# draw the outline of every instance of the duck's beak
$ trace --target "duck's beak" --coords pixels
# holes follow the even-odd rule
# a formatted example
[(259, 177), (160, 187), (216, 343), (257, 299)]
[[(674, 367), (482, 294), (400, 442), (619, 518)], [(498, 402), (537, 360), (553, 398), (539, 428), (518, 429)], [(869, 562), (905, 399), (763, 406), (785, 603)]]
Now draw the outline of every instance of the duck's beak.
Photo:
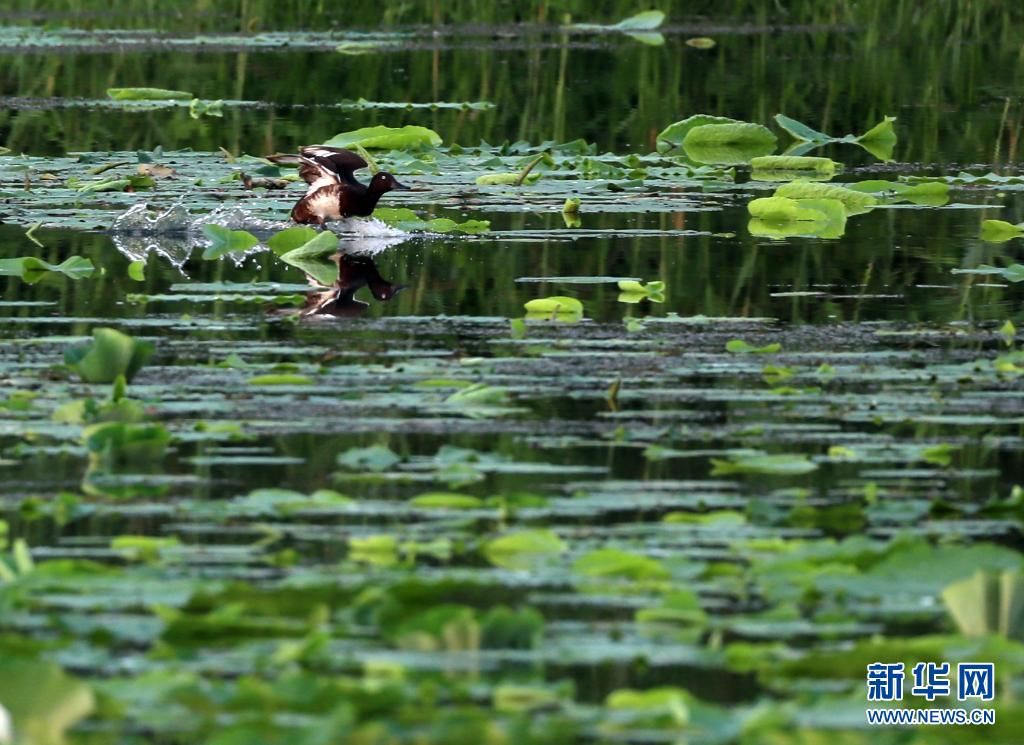
[(392, 178), (392, 190), (411, 190), (411, 187), (403, 184)]

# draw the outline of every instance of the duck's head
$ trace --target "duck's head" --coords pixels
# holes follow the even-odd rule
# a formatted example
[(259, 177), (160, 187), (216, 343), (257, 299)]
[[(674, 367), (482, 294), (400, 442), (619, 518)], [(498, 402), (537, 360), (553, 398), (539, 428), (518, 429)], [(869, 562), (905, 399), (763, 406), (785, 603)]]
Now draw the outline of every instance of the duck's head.
[(393, 190), (409, 190), (409, 187), (397, 181), (393, 175), (387, 172), (381, 171), (374, 175), (371, 180), (369, 188), (378, 193), (384, 193)]

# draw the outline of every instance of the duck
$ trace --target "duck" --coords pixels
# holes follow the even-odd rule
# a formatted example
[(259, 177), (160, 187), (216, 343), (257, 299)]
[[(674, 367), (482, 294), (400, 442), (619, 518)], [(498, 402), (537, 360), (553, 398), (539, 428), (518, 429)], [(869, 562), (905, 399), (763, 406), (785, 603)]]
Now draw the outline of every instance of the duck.
[(387, 302), (406, 286), (390, 282), (382, 277), (374, 261), (368, 256), (350, 254), (338, 251), (329, 258), (338, 265), (337, 278), (332, 287), (323, 289), (316, 277), (307, 274), (307, 280), (313, 289), (308, 294), (304, 306), (299, 312), (299, 317), (320, 316), (350, 317), (359, 315), (369, 307), (368, 303), (355, 299), (355, 292), (367, 285), (372, 295), (378, 301)]
[[(371, 215), (382, 195), (393, 190), (410, 190), (408, 186), (402, 184), (390, 173), (383, 171), (376, 173), (367, 184), (360, 183), (354, 176), (354, 172), (367, 167), (367, 162), (359, 155), (349, 150), (320, 145), (302, 147), (298, 157), (299, 175), (308, 185), (304, 196), (300, 198), (291, 211), (291, 219), (298, 224), (316, 225), (323, 228), (326, 222), (353, 216), (365, 217)], [(276, 155), (269, 158), (273, 163), (295, 163), (296, 156)]]

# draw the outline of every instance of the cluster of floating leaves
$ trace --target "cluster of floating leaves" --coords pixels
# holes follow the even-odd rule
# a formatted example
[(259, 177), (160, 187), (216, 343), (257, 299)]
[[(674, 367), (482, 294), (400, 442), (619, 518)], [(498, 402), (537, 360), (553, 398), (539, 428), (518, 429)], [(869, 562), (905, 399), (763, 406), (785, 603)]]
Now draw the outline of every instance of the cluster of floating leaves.
[[(1020, 533), (1024, 499), (1005, 468), (1020, 452), (1022, 354), (1013, 328), (836, 325), (825, 339), (813, 328), (781, 327), (770, 319), (648, 316), (619, 325), (587, 323), (587, 304), (571, 294), (527, 298), (522, 317), (396, 318), (364, 321), (345, 330), (297, 325), (265, 311), (265, 304), (294, 305), (300, 285), (213, 282), (125, 298), (151, 313), (125, 317), (117, 331), (86, 317), (3, 316), (20, 334), (1, 345), (3, 468), (28, 472), (5, 492), (0, 537), (0, 696), (22, 727), (63, 729), (87, 716), (90, 741), (292, 742), (562, 743), (572, 741), (796, 742), (797, 729), (827, 732), (862, 714), (864, 666), (880, 659), (993, 660), (1008, 682), (1022, 677), (1021, 553), (1001, 545)], [(333, 144), (373, 150), (375, 163), (423, 187), (355, 228), (386, 242), (412, 232), (478, 234), (489, 240), (583, 235), (588, 211), (716, 211), (722, 190), (747, 201), (751, 233), (776, 238), (837, 238), (851, 217), (900, 202), (930, 210), (947, 204), (950, 180), (827, 182), (841, 170), (834, 160), (807, 156), (808, 144), (892, 145), (890, 119), (858, 137), (833, 138), (788, 119), (778, 123), (805, 144), (775, 156), (776, 137), (763, 125), (693, 116), (666, 129), (655, 154), (600, 154), (584, 142), (443, 147), (435, 132), (420, 127), (340, 133)], [(180, 232), (204, 260), (241, 259), (262, 250), (328, 287), (335, 279), (338, 236), (284, 223), (296, 176), (259, 156), (159, 151), (39, 158), (9, 154), (0, 163), (5, 223), (113, 230), (138, 279), (155, 236)], [(87, 281), (93, 265), (76, 256), (56, 264), (27, 256), (0, 262), (0, 271), (30, 281), (54, 273)], [(561, 279), (613, 284), (624, 307), (652, 308), (672, 288), (634, 276)], [(491, 231), (483, 216), (513, 210), (549, 211), (565, 217), (558, 231)], [(997, 700), (998, 722), (1014, 731), (1024, 712), (1009, 696)], [(13, 691), (45, 690), (53, 708), (34, 709)], [(699, 682), (711, 673), (730, 685), (718, 701)], [(1019, 281), (1019, 270), (985, 265), (967, 270)], [(979, 596), (1007, 611), (977, 613)], [(258, 481), (310, 486), (240, 488)], [(737, 151), (752, 180), (736, 179)]]

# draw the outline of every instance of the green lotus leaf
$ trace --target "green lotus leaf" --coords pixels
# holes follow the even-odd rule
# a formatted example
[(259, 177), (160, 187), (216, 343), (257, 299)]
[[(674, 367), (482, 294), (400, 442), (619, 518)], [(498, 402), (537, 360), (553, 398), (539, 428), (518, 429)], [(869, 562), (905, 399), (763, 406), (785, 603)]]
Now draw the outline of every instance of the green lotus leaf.
[(210, 224), (202, 226), (202, 232), (212, 243), (203, 251), (202, 258), (206, 260), (218, 259), (225, 255), (231, 253), (248, 251), (259, 244), (259, 239), (247, 231), (241, 230), (234, 230), (214, 224)]
[(78, 279), (92, 276), (95, 268), (91, 260), (80, 256), (72, 256), (55, 265), (35, 257), (22, 257), (6, 259), (0, 259), (0, 276), (17, 276), (29, 284), (34, 284), (50, 273), (60, 273), (72, 279)]
[(839, 164), (829, 158), (806, 156), (767, 155), (751, 159), (751, 167), (756, 171), (798, 172), (803, 171), (810, 171), (819, 176), (826, 176), (830, 177), (835, 174)]
[(563, 296), (552, 296), (550, 297), (534, 299), (529, 301), (524, 304), (526, 311), (531, 314), (582, 314), (584, 310), (582, 302), (575, 298)]
[(988, 242), (1006, 242), (1015, 238), (1024, 237), (1024, 223), (1014, 224), (1000, 220), (990, 220), (982, 221), (981, 234), (981, 239)]
[(153, 343), (138, 340), (114, 329), (106, 328), (93, 329), (93, 342), (69, 349), (65, 353), (65, 363), (81, 376), (86, 383), (112, 383), (122, 374), (129, 383), (154, 352)]
[(564, 553), (568, 547), (558, 535), (548, 528), (515, 532), (490, 540), (483, 548), (484, 555), (493, 565), (508, 569), (529, 569), (543, 563), (550, 561), (552, 557)]
[(779, 186), (775, 192), (775, 196), (799, 200), (806, 199), (836, 199), (843, 203), (848, 215), (854, 215), (868, 212), (878, 202), (874, 196), (836, 185), (805, 181), (795, 181)]
[(143, 87), (135, 87), (131, 88), (110, 88), (106, 91), (109, 98), (116, 100), (186, 100), (193, 99), (193, 93), (185, 91)]
[(378, 125), (337, 134), (322, 144), (332, 147), (351, 148), (358, 145), (367, 149), (397, 150), (414, 149), (425, 147), (436, 147), (442, 144), (442, 138), (434, 131), (425, 127), (413, 125), (408, 125), (398, 128)]

